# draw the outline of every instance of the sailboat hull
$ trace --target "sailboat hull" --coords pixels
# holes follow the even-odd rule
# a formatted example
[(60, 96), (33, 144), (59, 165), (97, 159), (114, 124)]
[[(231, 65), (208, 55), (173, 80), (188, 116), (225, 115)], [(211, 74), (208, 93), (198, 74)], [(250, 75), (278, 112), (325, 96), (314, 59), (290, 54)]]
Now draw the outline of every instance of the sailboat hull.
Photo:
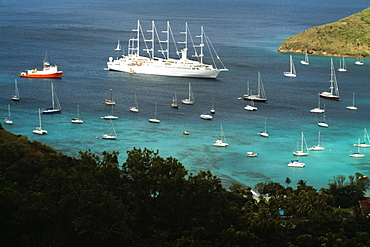
[(13, 121), (8, 119), (5, 119), (4, 122), (5, 124), (12, 125), (13, 123)]
[(310, 148), (307, 150), (314, 151), (318, 151), (325, 150), (325, 148), (320, 146), (314, 146)]
[(83, 122), (84, 121), (78, 118), (73, 118), (71, 121), (71, 123), (78, 124), (82, 124)]
[(138, 113), (138, 109), (135, 107), (131, 107), (130, 110), (131, 112)]
[(296, 77), (296, 74), (295, 74), (288, 72), (284, 72), (284, 74), (283, 72), (284, 76), (289, 77)]
[(46, 130), (44, 130), (40, 128), (35, 128), (37, 129), (33, 130), (33, 133), (36, 134), (43, 135), (48, 133), (48, 131)]
[(357, 158), (361, 158), (365, 156), (364, 154), (357, 153), (353, 153), (349, 155), (352, 157)]
[(193, 103), (195, 102), (189, 99), (186, 99), (182, 100), (183, 105), (184, 104), (191, 105), (195, 104)]
[(339, 100), (339, 96), (334, 95), (328, 92), (322, 92), (321, 94), (320, 92), (320, 97), (321, 97), (334, 100)]
[(262, 102), (265, 102), (269, 99), (264, 98), (260, 98), (256, 95), (244, 95), (244, 100), (250, 100)]
[(306, 156), (310, 153), (306, 153), (301, 151), (297, 151), (293, 153), (293, 155), (298, 156)]
[(309, 111), (312, 113), (323, 113), (326, 111), (324, 109), (318, 108), (314, 108)]
[(102, 136), (103, 139), (116, 140), (116, 136), (114, 136), (105, 134), (103, 135)]
[(45, 114), (52, 114), (61, 113), (61, 109), (45, 109), (47, 110), (43, 110), (42, 113)]
[(221, 140), (216, 140), (213, 145), (216, 146), (221, 147), (225, 147), (229, 145), (228, 143), (225, 143)]
[(149, 122), (156, 123), (160, 123), (160, 120), (155, 118), (152, 118), (148, 120)]

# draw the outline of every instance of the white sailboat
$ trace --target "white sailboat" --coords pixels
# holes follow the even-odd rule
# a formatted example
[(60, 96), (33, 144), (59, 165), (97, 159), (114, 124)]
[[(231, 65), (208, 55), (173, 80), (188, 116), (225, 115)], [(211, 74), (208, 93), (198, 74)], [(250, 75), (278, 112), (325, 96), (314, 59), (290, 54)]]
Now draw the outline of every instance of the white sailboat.
[[(365, 156), (365, 154), (361, 154), (360, 151), (360, 147), (361, 146), (357, 145), (357, 152), (350, 153), (350, 156), (356, 158), (360, 158)], [(358, 139), (358, 144), (360, 144), (360, 139)]]
[(212, 120), (213, 118), (213, 116), (211, 114), (207, 113), (202, 113), (200, 116), (201, 119), (208, 120)]
[[(293, 155), (298, 156), (307, 156), (309, 153), (306, 142), (304, 137), (304, 133), (302, 131), (301, 136), (301, 141), (300, 150), (295, 151), (294, 150)], [(305, 151), (306, 149), (306, 153)]]
[[(166, 38), (162, 41), (154, 21), (151, 21), (151, 29), (143, 28), (139, 19), (137, 22), (137, 28), (133, 30), (135, 36), (128, 41), (128, 54), (116, 59), (110, 56), (107, 65), (107, 70), (120, 71), (130, 73), (130, 71), (140, 74), (144, 74), (181, 77), (204, 78), (210, 78), (215, 79), (221, 71), (227, 71), (219, 56), (210, 41), (209, 37), (206, 35), (203, 27), (200, 28), (200, 35), (195, 37), (200, 38), (199, 44), (194, 44), (193, 39), (190, 35), (190, 30), (187, 23), (185, 25), (185, 31), (180, 33), (185, 35), (183, 42), (176, 42), (169, 22), (167, 22), (166, 29), (161, 32), (166, 34)], [(204, 58), (204, 48), (210, 48), (206, 54), (210, 54), (213, 64), (206, 64), (203, 62)], [(179, 58), (170, 58), (170, 48), (175, 47), (176, 51), (174, 53), (178, 54)], [(195, 60), (188, 59), (188, 51), (194, 50), (192, 57), (199, 58)], [(177, 47), (178, 43), (185, 45), (180, 51)], [(224, 68), (218, 69), (216, 63), (216, 58), (218, 64)], [(150, 37), (145, 37), (145, 32), (149, 33)], [(146, 54), (145, 56), (141, 55), (143, 50)], [(160, 49), (154, 48), (158, 44)], [(144, 49), (141, 49), (140, 45), (143, 45)], [(155, 54), (157, 50), (159, 54)]]
[(154, 123), (160, 123), (160, 121), (161, 120), (157, 119), (157, 103), (155, 103), (155, 111), (154, 118), (151, 118), (147, 121)]
[(257, 157), (258, 155), (258, 153), (254, 153), (253, 151), (250, 151), (246, 153), (246, 156), (249, 157)]
[(292, 160), (288, 163), (288, 167), (296, 167), (301, 168), (305, 167), (305, 163), (299, 162), (299, 160)]
[(257, 111), (257, 107), (254, 105), (254, 101), (252, 100), (251, 99), (251, 103), (245, 106), (244, 109), (250, 111)]
[(293, 61), (292, 55), (290, 55), (290, 71), (288, 72), (283, 72), (284, 76), (291, 77), (296, 77), (296, 72), (295, 67)]
[(121, 51), (121, 45), (119, 40), (118, 39), (117, 46), (115, 49), (115, 51)]
[(184, 135), (190, 135), (190, 132), (188, 130), (188, 124), (186, 124), (186, 128), (183, 132)]
[(177, 97), (176, 91), (175, 94), (173, 97), (173, 99), (171, 105), (172, 108), (178, 108)]
[(102, 139), (116, 140), (117, 137), (116, 132), (114, 127), (113, 122), (114, 121), (110, 120), (111, 128), (111, 133), (109, 134), (104, 134), (102, 135)]
[(252, 147), (252, 151), (248, 151), (246, 154), (247, 157), (257, 157), (258, 155), (258, 153), (255, 153), (253, 149), (253, 145)]
[(330, 92), (323, 91), (325, 92), (320, 93), (320, 97), (328, 98), (329, 99), (338, 100), (339, 98), (339, 90), (337, 82), (334, 68), (333, 59), (331, 58), (330, 76)]
[(354, 146), (358, 146), (363, 148), (367, 148), (370, 147), (370, 139), (366, 128), (364, 128), (364, 133), (363, 142), (358, 141), (358, 143), (356, 144), (354, 144)]
[(309, 111), (312, 113), (324, 113), (325, 111), (325, 109), (321, 109), (320, 106), (320, 97), (318, 93), (318, 107), (314, 108)]
[(306, 47), (305, 52), (305, 56), (304, 60), (302, 60), (300, 61), (302, 65), (309, 65), (309, 61), (307, 49)]
[(258, 134), (263, 137), (269, 137), (269, 135), (267, 131), (267, 126), (266, 117), (265, 119), (265, 127), (264, 131), (262, 131), (259, 133)]
[(319, 130), (318, 135), (318, 144), (313, 146), (307, 150), (318, 151), (325, 150), (325, 148), (320, 144), (322, 143), (321, 138), (321, 134)]
[(80, 120), (79, 105), (77, 105), (77, 116), (76, 118), (72, 118), (71, 121), (71, 123), (80, 124), (82, 124), (84, 122), (81, 118)]
[(353, 104), (350, 106), (345, 107), (350, 110), (357, 110), (357, 107), (355, 105), (355, 94), (353, 91)]
[(329, 127), (328, 123), (326, 121), (326, 116), (324, 112), (323, 119), (323, 120), (318, 122), (318, 126), (323, 127), (327, 127), (325, 128)]
[(134, 106), (130, 107), (130, 111), (136, 113), (140, 112), (139, 111), (138, 108), (137, 95), (135, 92)]
[(221, 147), (225, 147), (229, 145), (230, 144), (226, 143), (226, 138), (223, 131), (222, 124), (221, 125), (221, 130), (220, 139), (215, 141), (213, 144), (215, 146)]
[(15, 88), (14, 95), (12, 95), (12, 100), (15, 101), (19, 101), (20, 99), (19, 91), (18, 88), (17, 81), (15, 78)]
[(4, 122), (6, 124), (12, 125), (13, 123), (12, 119), (11, 121), (10, 112), (10, 104), (8, 104), (8, 115), (9, 116), (5, 117)]
[(192, 91), (191, 87), (191, 83), (189, 83), (188, 96), (189, 97), (183, 100), (182, 101), (183, 104), (191, 105), (194, 104), (195, 101), (193, 92)]
[(35, 134), (44, 135), (42, 134), (47, 134), (48, 132), (47, 130), (43, 129), (42, 128), (41, 114), (41, 110), (39, 108), (39, 126), (34, 129), (33, 132)]
[(340, 67), (338, 69), (339, 72), (346, 72), (347, 70), (347, 69), (344, 57), (343, 57), (341, 61), (340, 59)]
[(252, 94), (249, 89), (249, 81), (248, 84), (248, 90), (247, 94), (244, 94), (244, 99), (247, 100), (252, 100), (256, 101), (265, 102), (267, 101), (267, 99), (264, 87), (263, 85), (261, 75), (259, 70), (258, 72), (257, 89), (257, 94), (255, 95)]
[(51, 83), (52, 101), (52, 107), (44, 109), (43, 112), (43, 114), (47, 114), (60, 113), (61, 111), (61, 107), (56, 93), (55, 89), (53, 85), (53, 83)]
[(364, 65), (363, 59), (364, 58), (361, 57), (357, 58), (357, 61), (355, 61), (356, 66), (357, 65), (361, 65), (359, 66)]
[(108, 105), (115, 105), (116, 103), (113, 99), (112, 93), (112, 89), (110, 89), (109, 94), (109, 98), (106, 98), (105, 100), (105, 104)]
[(114, 120), (118, 119), (118, 116), (117, 116), (113, 114), (114, 106), (115, 105), (111, 105), (112, 110), (111, 108), (111, 113), (110, 115), (106, 115), (100, 118), (104, 119), (109, 120)]

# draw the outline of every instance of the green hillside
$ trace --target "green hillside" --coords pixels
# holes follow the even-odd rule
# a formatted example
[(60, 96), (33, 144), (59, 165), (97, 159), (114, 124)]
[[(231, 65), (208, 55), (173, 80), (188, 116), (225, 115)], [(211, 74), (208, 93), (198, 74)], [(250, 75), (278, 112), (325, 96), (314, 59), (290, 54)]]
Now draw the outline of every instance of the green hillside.
[(307, 48), (309, 54), (315, 55), (332, 56), (337, 56), (356, 57), (360, 56), (365, 57), (370, 57), (370, 7), (360, 12), (333, 23), (327, 24), (309, 29), (289, 38), (284, 42), (281, 45), (278, 50), (279, 52), (300, 53), (304, 53), (306, 48)]

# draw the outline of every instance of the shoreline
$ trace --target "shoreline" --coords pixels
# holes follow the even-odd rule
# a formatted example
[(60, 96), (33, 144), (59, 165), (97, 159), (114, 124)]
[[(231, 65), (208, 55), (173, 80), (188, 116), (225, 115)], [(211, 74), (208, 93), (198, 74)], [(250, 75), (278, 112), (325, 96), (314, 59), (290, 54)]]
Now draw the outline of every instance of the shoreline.
[[(357, 56), (345, 54), (337, 54), (325, 52), (320, 52), (312, 50), (307, 50), (308, 55), (320, 56), (325, 57), (337, 57), (356, 58), (360, 58), (358, 57), (365, 58), (369, 58), (370, 56)], [(286, 49), (279, 47), (277, 50), (277, 52), (284, 53), (290, 53), (303, 55), (305, 54), (305, 50), (299, 49)]]

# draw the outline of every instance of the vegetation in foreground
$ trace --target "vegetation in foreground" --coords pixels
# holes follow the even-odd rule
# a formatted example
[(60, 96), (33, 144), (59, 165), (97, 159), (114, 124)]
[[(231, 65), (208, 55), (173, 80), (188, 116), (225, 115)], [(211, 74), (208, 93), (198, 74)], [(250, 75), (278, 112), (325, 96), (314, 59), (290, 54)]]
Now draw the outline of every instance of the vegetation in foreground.
[(309, 29), (289, 38), (281, 44), (278, 51), (282, 52), (299, 53), (303, 54), (307, 48), (308, 54), (330, 56), (362, 57), (370, 57), (370, 7), (360, 12), (333, 23), (327, 24)]
[(255, 188), (262, 196), (254, 198), (250, 189), (240, 184), (234, 184), (227, 190), (221, 185), (221, 180), (207, 171), (201, 171), (197, 174), (189, 174), (181, 163), (173, 157), (161, 158), (156, 151), (145, 149), (134, 149), (127, 152), (129, 157), (122, 165), (118, 164), (118, 152), (103, 152), (101, 158), (89, 152), (80, 152), (80, 158), (72, 158), (36, 141), (31, 142), (24, 136), (16, 136), (4, 130), (0, 124), (0, 232), (0, 241), (3, 246), (197, 246), (300, 246), (370, 246), (370, 219), (363, 216), (358, 205), (358, 200), (363, 199), (364, 192), (370, 185), (368, 178), (359, 173), (349, 177), (349, 181), (343, 176), (336, 176), (329, 184), (329, 188), (315, 189), (302, 180), (298, 181), (296, 189), (290, 186), (291, 182), (287, 177), (285, 186), (272, 182), (256, 184)]

